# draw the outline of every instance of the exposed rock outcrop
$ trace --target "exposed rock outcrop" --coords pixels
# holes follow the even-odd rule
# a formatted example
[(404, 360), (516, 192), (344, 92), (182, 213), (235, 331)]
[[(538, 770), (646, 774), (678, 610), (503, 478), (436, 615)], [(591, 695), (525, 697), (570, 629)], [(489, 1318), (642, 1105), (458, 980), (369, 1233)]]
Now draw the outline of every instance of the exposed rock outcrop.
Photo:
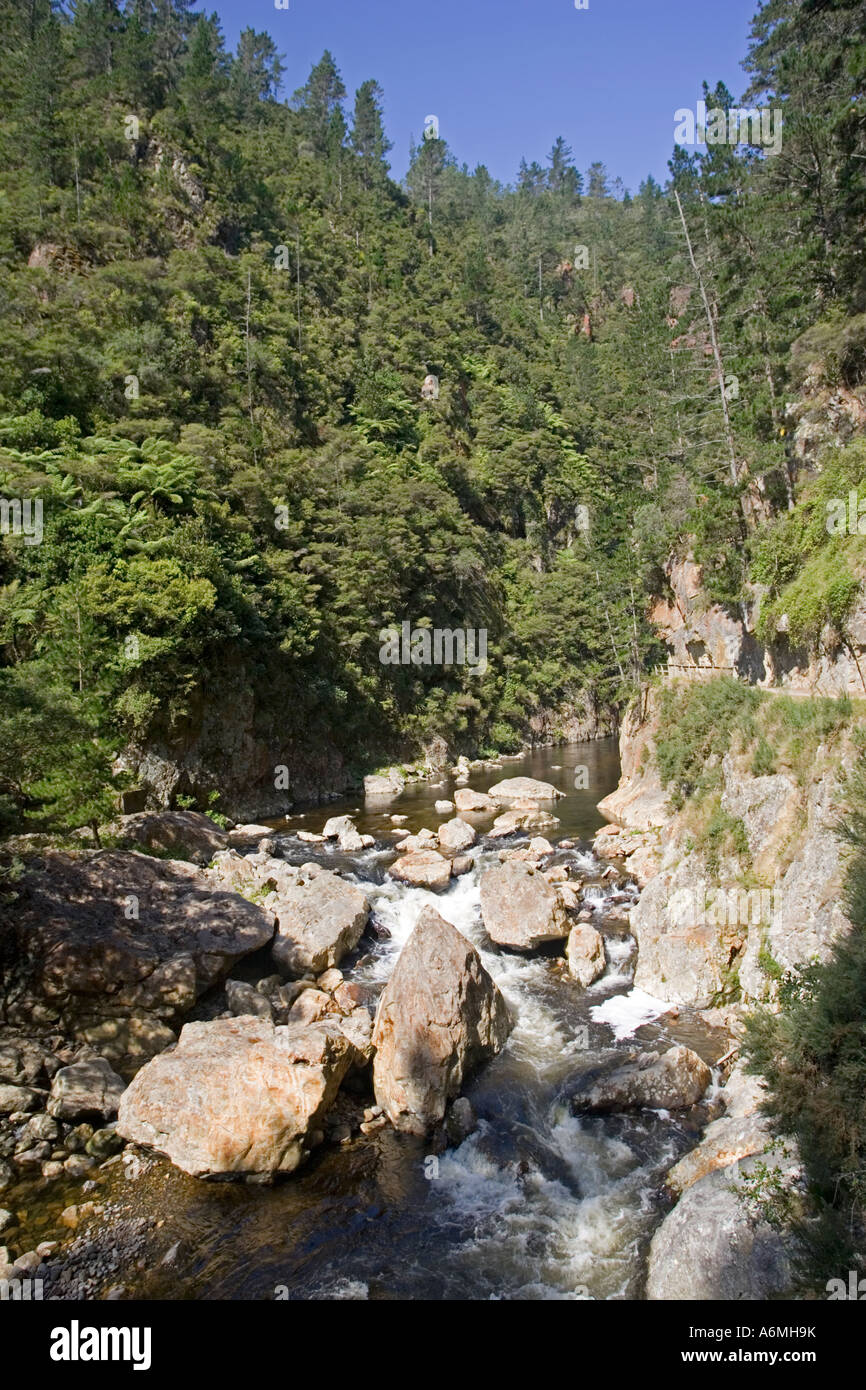
[(784, 770), (768, 775), (753, 774), (750, 753), (728, 752), (720, 762), (721, 810), (729, 825), (742, 826), (746, 864), (733, 853), (718, 855), (711, 868), (695, 837), (688, 804), (678, 813), (666, 805), (655, 762), (654, 741), (660, 718), (656, 695), (628, 714), (622, 729), (623, 778), (617, 791), (600, 803), (604, 813), (618, 815), (625, 827), (607, 827), (596, 838), (596, 850), (604, 857), (626, 855), (626, 869), (642, 886), (641, 898), (629, 916), (638, 947), (635, 984), (661, 1000), (705, 1008), (733, 1000), (762, 1001), (772, 997), (777, 979), (787, 970), (815, 958), (826, 959), (833, 941), (849, 927), (841, 904), (845, 857), (834, 827), (843, 796), (842, 777), (851, 755), (849, 738), (818, 747), (804, 782)]
[(201, 994), (222, 978), (239, 959), (267, 944), (273, 937), (273, 915), (233, 892), (215, 891), (213, 883), (191, 864), (118, 851), (63, 853), (52, 851), (31, 862), (20, 885), (21, 899), (0, 919), (0, 986), (9, 1023), (53, 1027), (91, 1046), (124, 1075), (175, 1040), (174, 1030)]
[[(187, 858), (201, 864), (208, 864), (215, 854), (229, 844), (229, 835), (207, 816), (191, 811), (166, 811), (153, 813), (144, 812), (123, 816), (102, 829), (104, 835), (112, 835), (120, 846), (167, 853), (182, 859)], [(263, 834), (271, 833), (265, 829)]]
[(396, 1128), (422, 1135), (443, 1119), (448, 1100), (457, 1095), (476, 1068), (502, 1048), (512, 1026), (504, 1000), (471, 943), (432, 909), (424, 908), (379, 1002), (372, 1039), (376, 1051), (373, 1069), (376, 1100)]
[(649, 616), (668, 648), (668, 668), (670, 675), (701, 679), (725, 672), (763, 688), (778, 687), (796, 694), (863, 697), (866, 674), (866, 592), (861, 593), (845, 623), (845, 641), (829, 624), (823, 629), (813, 650), (789, 646), (787, 636), (787, 614), (780, 615), (774, 640), (761, 643), (754, 634), (763, 596), (761, 586), (751, 586), (751, 599), (741, 608), (706, 601), (701, 566), (690, 557), (672, 560), (666, 567), (671, 596), (657, 600)]
[[(789, 1231), (769, 1223), (750, 1201), (745, 1181), (762, 1161), (756, 1157), (739, 1162), (738, 1169), (720, 1168), (692, 1183), (655, 1233), (650, 1247), (646, 1293), (650, 1300), (760, 1300), (793, 1296), (793, 1249)], [(793, 1193), (799, 1179), (799, 1164), (791, 1156), (772, 1161), (782, 1184)]]
[[(340, 751), (324, 737), (313, 743), (307, 735), (287, 736), (285, 711), (273, 688), (254, 689), (240, 655), (230, 656), (221, 670), (210, 672), (207, 697), (194, 700), (182, 732), (170, 740), (127, 749), (119, 762), (147, 792), (149, 806), (168, 808), (179, 795), (192, 795), (205, 806), (214, 790), (220, 793), (219, 810), (239, 822), (284, 814), (297, 802), (325, 801), (348, 790), (351, 780)], [(215, 782), (215, 769), (219, 769), (219, 783)]]
[(654, 691), (648, 688), (641, 693), (641, 697), (626, 713), (622, 722), (619, 741), (621, 772), (619, 784), (613, 791), (599, 802), (598, 809), (605, 815), (634, 830), (645, 831), (651, 827), (664, 825), (669, 818), (667, 795), (662, 786), (653, 757), (653, 735), (657, 714), (657, 697)]
[(758, 1110), (765, 1093), (762, 1083), (756, 1078), (746, 1075), (739, 1066), (733, 1071), (721, 1094), (726, 1114), (706, 1126), (700, 1143), (669, 1170), (666, 1181), (671, 1190), (680, 1194), (694, 1183), (719, 1169), (728, 1168), (744, 1159), (764, 1152), (772, 1138), (768, 1119)]
[[(668, 647), (668, 663), (671, 674), (692, 673), (708, 675), (726, 673), (756, 683), (766, 678), (764, 652), (737, 609), (706, 601), (702, 568), (690, 557), (673, 559), (665, 568), (670, 588), (670, 598), (657, 601), (649, 616)], [(751, 625), (751, 614), (746, 614)]]

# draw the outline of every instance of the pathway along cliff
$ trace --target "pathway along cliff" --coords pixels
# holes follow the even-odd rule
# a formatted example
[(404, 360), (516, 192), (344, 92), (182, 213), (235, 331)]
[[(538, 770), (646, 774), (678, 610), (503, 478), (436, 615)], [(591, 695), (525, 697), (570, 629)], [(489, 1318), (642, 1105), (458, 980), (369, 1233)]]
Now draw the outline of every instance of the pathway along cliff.
[[(631, 988), (635, 948), (626, 917), (638, 890), (591, 853), (591, 838), (602, 822), (595, 803), (618, 783), (619, 762), (610, 740), (542, 751), (472, 775), (471, 786), (482, 791), (501, 778), (522, 774), (551, 781), (566, 795), (554, 808), (560, 823), (547, 836), (573, 842), (544, 861), (567, 866), (584, 880), (584, 900), (605, 940), (605, 973), (586, 990), (567, 974), (562, 943), (528, 955), (494, 948), (481, 923), (479, 881), (503, 850), (527, 844), (527, 834), (497, 840), (480, 833), (471, 867), (442, 894), (397, 883), (384, 873), (394, 859), (392, 814), (404, 815), (410, 832), (443, 821), (433, 802), (452, 794), (454, 784), (413, 786), (371, 815), (360, 801), (318, 809), (273, 826), (274, 852), (297, 864), (314, 858), (360, 885), (371, 899), (374, 929), (340, 965), (345, 978), (377, 989), (384, 985), (424, 906), (430, 905), (474, 943), (507, 1001), (515, 1023), (503, 1050), (464, 1089), (479, 1119), (475, 1131), (447, 1148), (387, 1127), (318, 1147), (304, 1167), (275, 1186), (235, 1182), (204, 1182), (186, 1176), (161, 1157), (129, 1150), (81, 1184), (35, 1184), (14, 1194), (19, 1223), (9, 1233), (17, 1251), (66, 1237), (42, 1267), (49, 1297), (272, 1298), (624, 1299), (644, 1296), (648, 1244), (670, 1204), (663, 1188), (666, 1172), (697, 1140), (712, 1111), (716, 1076), (704, 1104), (675, 1115), (659, 1109), (615, 1114), (577, 1114), (571, 1100), (602, 1063), (683, 1042), (712, 1064), (726, 1048), (725, 1036), (685, 1010), (671, 1012)], [(375, 845), (354, 854), (298, 841), (297, 830), (317, 831), (328, 814), (352, 813), (360, 831), (375, 836)], [(254, 981), (270, 968), (262, 952), (231, 972), (236, 979)], [(212, 1019), (226, 1009), (222, 987), (201, 1000), (195, 1016)], [(79, 1204), (81, 1218), (74, 1235), (58, 1226), (59, 1214), (70, 1202)], [(589, 768), (588, 789), (575, 788), (575, 766)]]

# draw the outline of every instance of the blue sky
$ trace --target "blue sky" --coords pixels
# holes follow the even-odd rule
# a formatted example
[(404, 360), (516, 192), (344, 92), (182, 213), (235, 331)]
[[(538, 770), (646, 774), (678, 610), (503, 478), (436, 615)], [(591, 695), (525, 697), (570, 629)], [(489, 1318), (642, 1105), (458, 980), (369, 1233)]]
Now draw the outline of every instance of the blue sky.
[(218, 12), (231, 47), (244, 26), (270, 32), (285, 57), (284, 96), (300, 86), (325, 47), (333, 52), (352, 100), (357, 85), (372, 76), (383, 86), (393, 174), (399, 178), (406, 170), (410, 137), (420, 138), (426, 115), (438, 115), (441, 133), (460, 164), (485, 163), (496, 179), (513, 181), (521, 156), (542, 161), (560, 133), (572, 147), (579, 169), (599, 159), (634, 192), (647, 172), (664, 181), (672, 148), (675, 109), (696, 105), (704, 78), (713, 86), (721, 78), (738, 98), (747, 84), (741, 66), (758, 0), (725, 0), (717, 6), (698, 0), (591, 0), (587, 10), (576, 11), (573, 0), (323, 0), (289, 0), (289, 10), (276, 10), (273, 0), (201, 0), (197, 8)]

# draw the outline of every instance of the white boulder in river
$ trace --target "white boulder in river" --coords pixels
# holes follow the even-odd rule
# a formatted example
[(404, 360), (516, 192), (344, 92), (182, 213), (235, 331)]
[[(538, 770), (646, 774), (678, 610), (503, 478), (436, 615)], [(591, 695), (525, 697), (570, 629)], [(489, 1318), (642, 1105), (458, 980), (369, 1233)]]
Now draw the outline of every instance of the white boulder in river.
[(500, 781), (489, 789), (489, 796), (498, 805), (511, 805), (515, 802), (526, 800), (549, 801), (564, 797), (564, 793), (552, 784), (523, 776)]
[(429, 848), (420, 848), (401, 855), (388, 869), (389, 876), (412, 886), (423, 887), (438, 892), (448, 887), (452, 874), (452, 863), (435, 849)]
[(509, 860), (486, 871), (481, 880), (480, 896), (483, 924), (489, 936), (496, 944), (527, 951), (569, 935), (570, 925), (564, 906), (554, 886), (532, 865), (524, 861)]
[(594, 982), (604, 971), (606, 962), (603, 936), (589, 923), (578, 923), (572, 927), (567, 942), (566, 953), (570, 975), (585, 988)]
[(351, 817), (345, 816), (328, 818), (323, 828), (322, 835), (323, 840), (337, 839), (341, 850), (345, 852), (357, 852), (374, 844), (374, 837), (367, 835), (360, 835)]
[(469, 788), (458, 788), (454, 795), (454, 804), (459, 812), (487, 812), (495, 809), (496, 804), (490, 796), (485, 793), (480, 793)]
[(459, 1094), (472, 1072), (503, 1047), (512, 1025), (504, 999), (471, 943), (432, 908), (424, 908), (380, 999), (373, 1031), (374, 1058), (373, 1073), (376, 1100), (396, 1129), (422, 1135), (443, 1119), (448, 1101)]
[(446, 851), (458, 853), (474, 844), (476, 839), (476, 833), (473, 827), (459, 817), (455, 817), (440, 826), (438, 832), (439, 845)]
[(276, 1028), (268, 1019), (248, 1016), (186, 1024), (175, 1048), (155, 1058), (140, 1070), (121, 1099), (117, 1131), (125, 1138), (162, 1152), (179, 1168), (197, 1178), (218, 1174), (268, 1175), (291, 1172), (302, 1162), (349, 1066), (358, 1056), (355, 1046), (336, 1020)]

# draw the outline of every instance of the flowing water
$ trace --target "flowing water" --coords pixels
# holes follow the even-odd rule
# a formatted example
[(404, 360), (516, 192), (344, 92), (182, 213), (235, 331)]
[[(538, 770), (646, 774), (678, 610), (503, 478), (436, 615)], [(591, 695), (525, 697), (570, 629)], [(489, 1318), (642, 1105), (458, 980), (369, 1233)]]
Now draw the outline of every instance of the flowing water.
[[(528, 957), (497, 950), (486, 938), (479, 914), (479, 877), (504, 844), (480, 838), (472, 853), (475, 866), (441, 895), (395, 884), (384, 873), (394, 856), (391, 814), (403, 814), (411, 831), (440, 823), (433, 800), (450, 795), (453, 784), (411, 786), (389, 805), (371, 809), (356, 801), (334, 804), (275, 823), (277, 850), (295, 863), (316, 858), (361, 883), (371, 900), (375, 921), (391, 934), (368, 939), (340, 966), (351, 979), (384, 984), (423, 906), (430, 904), (473, 941), (509, 1003), (516, 1024), (505, 1048), (471, 1083), (466, 1092), (479, 1118), (478, 1129), (459, 1146), (434, 1155), (428, 1141), (384, 1129), (337, 1147), (322, 1146), (303, 1169), (277, 1186), (194, 1182), (159, 1159), (133, 1184), (112, 1177), (118, 1210), (160, 1212), (159, 1249), (172, 1248), (168, 1259), (153, 1256), (120, 1273), (127, 1295), (162, 1298), (417, 1299), (616, 1299), (641, 1297), (647, 1244), (664, 1211), (664, 1172), (698, 1137), (697, 1127), (658, 1111), (634, 1116), (576, 1117), (568, 1104), (580, 1078), (615, 1050), (685, 1041), (712, 1063), (724, 1046), (718, 1035), (684, 1012), (676, 1019), (631, 987), (635, 948), (623, 910), (637, 897), (634, 884), (605, 882), (588, 843), (601, 822), (595, 803), (616, 784), (619, 769), (615, 743), (609, 741), (545, 750), (472, 775), (470, 784), (480, 791), (506, 776), (527, 775), (554, 782), (567, 796), (554, 807), (561, 824), (547, 838), (575, 841), (552, 862), (570, 862), (588, 881), (595, 922), (606, 938), (607, 971), (587, 992), (578, 988), (554, 952)], [(320, 829), (326, 815), (353, 812), (360, 830), (377, 836), (377, 847), (352, 856), (296, 840), (298, 828)], [(244, 963), (246, 979), (269, 973), (266, 961)], [(575, 767), (588, 768), (588, 789), (575, 789)], [(468, 817), (487, 829), (490, 817)]]

